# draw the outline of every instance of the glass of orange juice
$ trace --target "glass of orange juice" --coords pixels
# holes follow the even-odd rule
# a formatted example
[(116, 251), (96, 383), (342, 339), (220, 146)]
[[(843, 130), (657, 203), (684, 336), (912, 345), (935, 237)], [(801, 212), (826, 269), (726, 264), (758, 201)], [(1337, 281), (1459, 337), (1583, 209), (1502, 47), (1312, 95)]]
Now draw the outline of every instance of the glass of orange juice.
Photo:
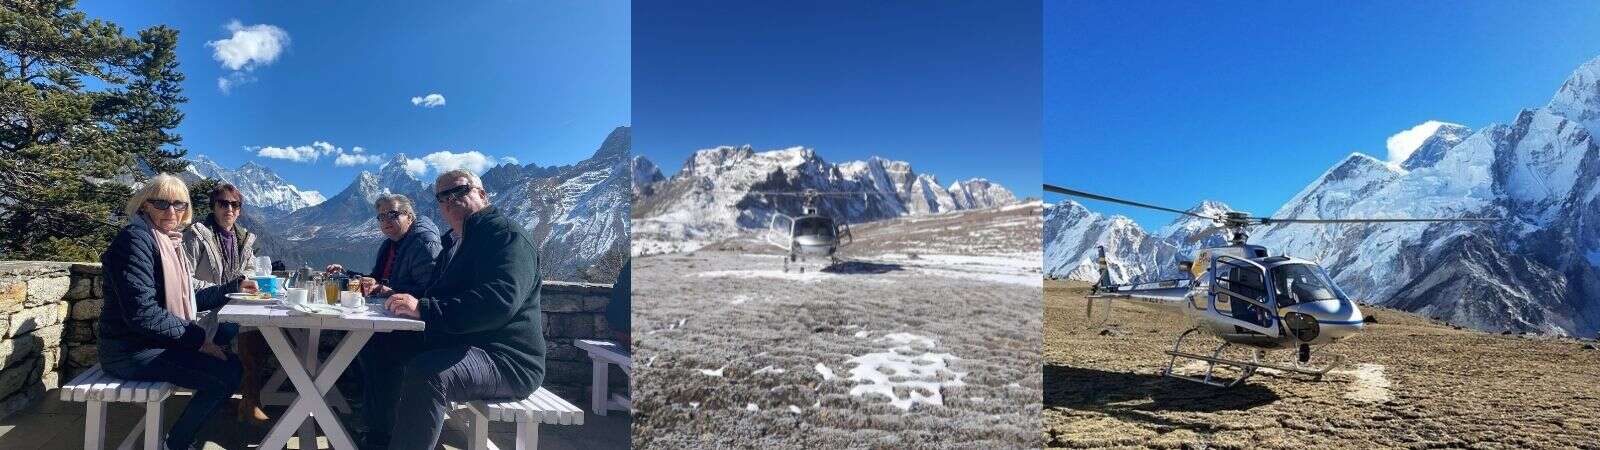
[(341, 287), (338, 279), (327, 279), (324, 284), (325, 301), (330, 305), (334, 305), (338, 304)]

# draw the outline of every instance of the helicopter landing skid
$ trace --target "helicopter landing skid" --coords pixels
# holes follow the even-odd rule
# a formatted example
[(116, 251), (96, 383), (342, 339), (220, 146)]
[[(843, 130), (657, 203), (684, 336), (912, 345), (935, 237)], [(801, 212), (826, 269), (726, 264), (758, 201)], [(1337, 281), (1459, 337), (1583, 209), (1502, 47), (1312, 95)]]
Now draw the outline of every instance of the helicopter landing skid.
[[(1181, 352), (1181, 344), (1192, 333), (1199, 331), (1199, 328), (1191, 328), (1180, 335), (1176, 341), (1172, 350), (1165, 352), (1171, 357), (1163, 372), (1163, 376), (1181, 379), (1218, 387), (1232, 387), (1238, 385), (1254, 374), (1258, 366), (1252, 362), (1245, 362), (1220, 357), (1221, 353), (1233, 344), (1225, 342), (1218, 346), (1209, 356), (1191, 353)], [(1206, 362), (1206, 369), (1203, 376), (1185, 375), (1175, 373), (1174, 368), (1179, 357)], [(1223, 365), (1237, 368), (1242, 372), (1231, 380), (1222, 381), (1215, 377), (1215, 370), (1218, 365)]]
[[(1320, 381), (1325, 374), (1343, 363), (1345, 355), (1332, 354), (1333, 361), (1319, 368), (1302, 364), (1296, 364), (1292, 366), (1272, 363), (1263, 360), (1266, 349), (1255, 349), (1249, 362), (1221, 357), (1222, 352), (1234, 344), (1226, 342), (1222, 343), (1209, 355), (1194, 354), (1181, 351), (1181, 343), (1190, 334), (1200, 329), (1192, 327), (1178, 338), (1172, 350), (1165, 352), (1171, 357), (1162, 375), (1219, 387), (1233, 387), (1241, 383), (1263, 368), (1311, 376), (1313, 380)], [(1180, 358), (1203, 361), (1207, 364), (1204, 376), (1182, 375), (1173, 372), (1176, 362)], [(1231, 380), (1221, 381), (1215, 376), (1215, 370), (1218, 365), (1230, 366), (1239, 369), (1241, 373)]]
[(825, 263), (819, 264), (816, 262), (816, 258), (808, 258), (792, 253), (784, 257), (783, 262), (783, 271), (787, 273), (794, 270), (802, 274), (806, 272), (808, 267), (820, 271), (834, 266), (843, 261), (831, 255), (826, 257)]

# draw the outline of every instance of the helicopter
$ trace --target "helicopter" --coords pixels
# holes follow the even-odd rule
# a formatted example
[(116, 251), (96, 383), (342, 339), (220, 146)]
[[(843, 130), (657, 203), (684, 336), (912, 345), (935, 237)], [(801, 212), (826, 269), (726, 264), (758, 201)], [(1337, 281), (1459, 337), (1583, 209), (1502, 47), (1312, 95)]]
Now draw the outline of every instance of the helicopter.
[(784, 260), (784, 271), (788, 272), (791, 264), (799, 265), (798, 270), (804, 272), (803, 264), (808, 257), (827, 257), (830, 266), (839, 262), (836, 253), (840, 248), (854, 241), (847, 222), (838, 221), (820, 212), (815, 201), (822, 196), (861, 195), (857, 192), (822, 192), (811, 188), (800, 192), (765, 192), (759, 194), (770, 196), (798, 196), (804, 199), (800, 216), (791, 216), (775, 212), (769, 222), (769, 242), (783, 249), (788, 253)]
[[(1177, 262), (1186, 278), (1133, 284), (1113, 284), (1103, 246), (1098, 248), (1097, 262), (1100, 279), (1091, 289), (1086, 313), (1092, 320), (1095, 300), (1104, 299), (1102, 323), (1109, 318), (1112, 299), (1135, 299), (1181, 310), (1194, 326), (1179, 335), (1171, 350), (1165, 352), (1169, 357), (1162, 375), (1224, 388), (1239, 385), (1262, 368), (1311, 376), (1315, 381), (1343, 362), (1343, 355), (1332, 355), (1331, 361), (1318, 368), (1309, 364), (1313, 351), (1359, 334), (1366, 323), (1359, 306), (1335, 284), (1324, 269), (1315, 262), (1288, 256), (1270, 256), (1266, 247), (1248, 243), (1248, 227), (1281, 223), (1333, 224), (1376, 223), (1491, 222), (1498, 218), (1363, 219), (1305, 219), (1254, 217), (1244, 212), (1229, 212), (1212, 216), (1121, 199), (1045, 184), (1043, 190), (1065, 195), (1180, 214), (1210, 220), (1215, 224), (1190, 237), (1191, 243), (1218, 232), (1226, 233), (1226, 245), (1200, 249), (1193, 260)], [(1183, 341), (1196, 333), (1210, 334), (1222, 342), (1207, 354), (1184, 352)], [(1173, 369), (1180, 359), (1205, 363), (1204, 376), (1176, 374)], [(1295, 349), (1299, 356), (1291, 366), (1266, 360), (1268, 351)], [(1224, 351), (1234, 346), (1245, 347), (1251, 351), (1249, 360), (1224, 356)], [(1239, 373), (1231, 379), (1217, 377), (1217, 366), (1226, 366)]]

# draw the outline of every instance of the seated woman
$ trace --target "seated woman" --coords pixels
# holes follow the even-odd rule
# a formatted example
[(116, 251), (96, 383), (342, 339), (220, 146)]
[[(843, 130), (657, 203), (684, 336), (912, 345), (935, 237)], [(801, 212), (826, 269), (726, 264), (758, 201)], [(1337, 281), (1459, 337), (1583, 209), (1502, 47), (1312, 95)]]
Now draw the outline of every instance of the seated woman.
[(103, 369), (115, 376), (134, 381), (166, 381), (196, 392), (164, 439), (168, 449), (190, 449), (201, 426), (238, 389), (242, 369), (237, 357), (224, 351), (218, 344), (232, 338), (222, 333), (208, 340), (207, 330), (195, 322), (197, 312), (218, 309), (227, 303), (225, 293), (257, 291), (254, 281), (240, 278), (195, 291), (189, 263), (181, 247), (181, 230), (190, 220), (188, 188), (175, 176), (163, 174), (153, 177), (132, 197), (125, 210), (130, 222), (119, 233), (101, 257), (105, 298), (100, 320), (98, 351)]
[[(395, 293), (419, 294), (433, 282), (436, 257), (442, 248), (440, 234), (435, 224), (428, 217), (416, 215), (412, 201), (407, 196), (396, 194), (385, 194), (378, 197), (374, 203), (377, 224), (386, 238), (380, 245), (372, 271), (362, 280), (364, 296), (386, 297)], [(329, 274), (343, 272), (353, 277), (361, 274), (346, 270), (340, 264), (331, 264), (326, 269)]]
[[(213, 209), (204, 219), (188, 226), (183, 233), (183, 246), (195, 278), (201, 281), (200, 287), (223, 283), (255, 272), (255, 235), (237, 222), (242, 213), (242, 193), (230, 183), (219, 183), (206, 195)], [(260, 407), (261, 372), (269, 353), (264, 339), (259, 331), (238, 332), (237, 324), (220, 324), (219, 334), (238, 335), (238, 353), (244, 372), (241, 382), (241, 398), (236, 413), (241, 421), (250, 420), (259, 426), (270, 419)]]

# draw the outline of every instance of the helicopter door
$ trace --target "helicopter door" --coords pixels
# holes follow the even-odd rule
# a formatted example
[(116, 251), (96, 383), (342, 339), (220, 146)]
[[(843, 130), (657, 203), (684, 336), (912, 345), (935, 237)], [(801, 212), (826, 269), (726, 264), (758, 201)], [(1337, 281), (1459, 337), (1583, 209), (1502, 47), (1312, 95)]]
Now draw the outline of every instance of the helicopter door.
[(791, 250), (793, 241), (794, 225), (794, 219), (786, 215), (779, 213), (775, 213), (769, 221), (769, 226), (768, 241), (773, 244), (787, 251)]
[(1213, 279), (1209, 289), (1209, 308), (1216, 319), (1228, 324), (1269, 336), (1277, 336), (1279, 332), (1274, 306), (1266, 288), (1265, 268), (1251, 261), (1224, 255), (1211, 258), (1211, 271)]
[(847, 223), (841, 221), (836, 226), (835, 234), (839, 246), (846, 245), (853, 242), (853, 236)]

